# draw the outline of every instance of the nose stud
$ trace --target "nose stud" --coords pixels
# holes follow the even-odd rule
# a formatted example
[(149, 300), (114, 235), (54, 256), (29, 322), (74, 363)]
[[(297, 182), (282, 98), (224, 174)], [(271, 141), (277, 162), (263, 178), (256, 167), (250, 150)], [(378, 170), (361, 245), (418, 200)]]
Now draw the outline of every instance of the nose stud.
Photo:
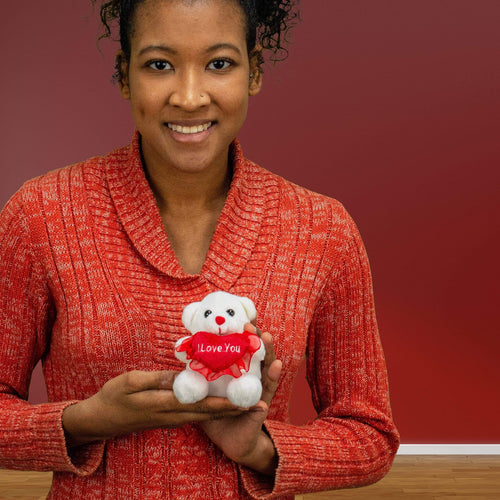
[(225, 318), (220, 316), (217, 316), (215, 319), (216, 322), (219, 326), (223, 324), (224, 322), (225, 324)]

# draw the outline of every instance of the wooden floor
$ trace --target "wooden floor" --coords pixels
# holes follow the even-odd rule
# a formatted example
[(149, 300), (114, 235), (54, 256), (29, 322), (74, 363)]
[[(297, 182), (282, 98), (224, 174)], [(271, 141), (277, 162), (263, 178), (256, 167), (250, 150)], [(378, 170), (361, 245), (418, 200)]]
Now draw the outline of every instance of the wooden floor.
[(500, 500), (500, 456), (397, 456), (391, 470), (386, 477), (374, 485), (357, 489), (301, 495), (296, 496), (296, 500), (360, 499), (377, 500), (381, 499), (428, 500)]
[[(424, 500), (500, 500), (500, 456), (398, 456), (389, 474), (377, 484), (359, 489), (301, 495), (296, 496), (296, 500), (322, 500), (347, 498), (376, 500), (381, 499)], [(0, 499), (32, 500), (45, 498), (49, 488), (51, 477), (51, 473), (45, 473), (10, 471), (0, 469)]]

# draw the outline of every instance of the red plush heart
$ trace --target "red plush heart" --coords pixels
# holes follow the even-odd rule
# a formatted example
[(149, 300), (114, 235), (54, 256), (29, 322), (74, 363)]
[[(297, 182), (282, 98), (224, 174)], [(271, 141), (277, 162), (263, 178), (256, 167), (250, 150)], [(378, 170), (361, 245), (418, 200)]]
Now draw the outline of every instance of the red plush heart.
[(192, 338), (193, 359), (202, 363), (214, 372), (219, 372), (229, 367), (241, 359), (246, 352), (249, 346), (249, 342), (247, 336), (238, 333), (221, 336), (212, 333), (204, 332), (198, 332)]

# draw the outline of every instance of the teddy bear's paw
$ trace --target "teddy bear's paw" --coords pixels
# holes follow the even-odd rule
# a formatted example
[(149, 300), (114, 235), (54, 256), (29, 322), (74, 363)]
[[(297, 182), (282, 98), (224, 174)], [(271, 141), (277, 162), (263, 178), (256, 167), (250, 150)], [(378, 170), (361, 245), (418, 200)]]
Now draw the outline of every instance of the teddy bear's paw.
[(242, 377), (233, 380), (228, 384), (227, 391), (227, 397), (233, 404), (243, 408), (247, 408), (255, 405), (260, 400), (262, 392), (262, 387), (261, 380), (255, 375), (246, 374), (241, 376)]
[(207, 397), (209, 388), (207, 380), (199, 373), (190, 371), (183, 371), (177, 375), (173, 385), (173, 392), (180, 403), (185, 404), (191, 404), (199, 401)]

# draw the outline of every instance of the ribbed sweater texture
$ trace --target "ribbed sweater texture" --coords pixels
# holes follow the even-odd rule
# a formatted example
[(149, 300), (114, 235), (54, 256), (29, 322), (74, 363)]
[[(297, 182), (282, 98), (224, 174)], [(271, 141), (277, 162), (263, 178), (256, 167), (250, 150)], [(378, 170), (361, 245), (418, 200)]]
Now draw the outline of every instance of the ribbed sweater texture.
[[(49, 499), (180, 499), (291, 498), (296, 493), (360, 486), (379, 480), (388, 470), (398, 446), (398, 434), (391, 417), (386, 369), (376, 322), (369, 265), (357, 228), (340, 203), (295, 185), (245, 159), (236, 140), (231, 147), (233, 181), (200, 275), (184, 274), (172, 250), (140, 160), (140, 138), (137, 132), (131, 145), (29, 181), (8, 202), (0, 218), (0, 467), (55, 472)], [(217, 289), (249, 297), (256, 303), (259, 327), (273, 335), (277, 357), (283, 361), (283, 372), (265, 426), (277, 449), (280, 461), (275, 478), (268, 478), (227, 459), (196, 424), (141, 432), (67, 450), (62, 425), (62, 412), (67, 406), (95, 394), (107, 380), (130, 370), (181, 370), (185, 367), (173, 355), (174, 342), (187, 334), (181, 322), (182, 308)], [(289, 422), (288, 405), (293, 383), (305, 355), (307, 359), (307, 375), (318, 417), (304, 426), (294, 426)], [(36, 406), (26, 402), (32, 370), (41, 358), (50, 402)]]

